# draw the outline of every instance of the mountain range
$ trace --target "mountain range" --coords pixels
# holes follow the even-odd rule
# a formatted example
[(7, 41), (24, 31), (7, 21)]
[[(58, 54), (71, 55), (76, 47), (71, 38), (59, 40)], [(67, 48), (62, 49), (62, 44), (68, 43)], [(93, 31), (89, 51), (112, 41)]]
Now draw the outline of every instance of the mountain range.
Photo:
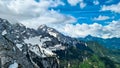
[(89, 35), (84, 38), (79, 38), (80, 40), (89, 41), (94, 41), (98, 42), (102, 45), (109, 49), (120, 49), (120, 44), (119, 40), (120, 42), (120, 38), (115, 38), (117, 37), (104, 39), (102, 38), (96, 37)]
[[(119, 55), (120, 53), (118, 49), (119, 49), (119, 43), (117, 43), (118, 45), (114, 45), (116, 46), (114, 51), (110, 51), (111, 47), (114, 46), (112, 45), (109, 47), (110, 49), (106, 48), (109, 46), (105, 44), (109, 44), (117, 42), (115, 41), (111, 42), (111, 39), (106, 42), (105, 42), (106, 40), (103, 41), (101, 40), (99, 45), (99, 40), (97, 41), (92, 40), (95, 38), (91, 37), (93, 38), (90, 37), (82, 39), (83, 38), (76, 39), (78, 38), (72, 38), (68, 36), (66, 36), (62, 34), (56, 30), (45, 25), (40, 25), (38, 29), (35, 30), (35, 29), (25, 27), (23, 24), (18, 23), (12, 24), (7, 21), (7, 20), (0, 18), (0, 68), (119, 68), (120, 66), (119, 58), (117, 59), (115, 58), (120, 56)], [(108, 52), (114, 52), (112, 54)], [(104, 44), (104, 45), (102, 44), (103, 42)], [(114, 58), (109, 58), (112, 57)], [(114, 54), (115, 53), (117, 54)]]

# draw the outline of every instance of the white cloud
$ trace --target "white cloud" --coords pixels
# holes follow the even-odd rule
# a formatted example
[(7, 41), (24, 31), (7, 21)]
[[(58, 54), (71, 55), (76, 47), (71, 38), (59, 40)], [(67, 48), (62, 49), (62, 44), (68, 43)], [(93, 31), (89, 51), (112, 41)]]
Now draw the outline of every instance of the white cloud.
[(109, 16), (105, 16), (99, 15), (99, 16), (94, 18), (93, 20), (98, 20), (99, 21), (103, 20), (107, 20), (111, 18)]
[(109, 3), (113, 2), (113, 0), (108, 0), (104, 3)]
[(40, 2), (36, 2), (35, 0), (0, 0), (0, 17), (6, 19), (7, 19), (12, 23), (19, 22), (27, 26), (27, 27), (36, 28), (40, 25), (43, 24), (61, 23), (70, 23), (76, 20), (75, 19), (75, 18), (71, 16), (65, 15), (62, 14), (57, 11), (51, 10), (47, 10), (51, 7), (56, 7), (60, 5), (64, 5), (64, 3), (60, 0), (40, 0)]
[[(66, 35), (73, 37), (84, 37), (88, 35), (91, 35), (96, 37), (107, 38), (120, 37), (120, 20), (118, 21), (113, 21), (109, 23), (109, 24), (104, 26), (100, 24), (96, 23), (90, 24), (84, 24), (86, 23), (81, 24), (77, 24), (75, 25), (71, 24), (67, 24), (64, 26), (63, 27), (63, 28), (56, 29), (58, 30), (62, 33), (64, 33)], [(54, 28), (56, 28), (55, 26)]]
[(109, 6), (103, 5), (101, 9), (101, 11), (110, 11), (118, 13), (120, 13), (120, 8), (119, 10), (120, 5), (120, 1), (118, 4), (114, 4)]
[(70, 5), (73, 6), (75, 6), (81, 1), (77, 0), (67, 0)]
[(29, 19), (24, 21), (20, 21), (23, 22), (21, 23), (27, 26), (28, 27), (37, 29), (36, 28), (40, 26), (38, 25), (44, 24), (48, 25), (53, 24), (59, 24), (66, 23), (64, 24), (71, 23), (72, 23), (76, 21), (76, 19), (74, 17), (70, 16), (61, 15), (61, 14), (55, 11), (50, 11), (48, 12), (43, 15), (36, 18)]
[(99, 5), (99, 1), (98, 0), (94, 0), (93, 3), (95, 5)]
[(67, 0), (70, 5), (73, 6), (77, 6), (75, 5), (79, 4), (81, 9), (83, 9), (85, 7), (86, 7), (87, 4), (83, 2), (85, 1), (83, 0)]
[(80, 8), (84, 8), (86, 5), (86, 3), (82, 2), (80, 2)]

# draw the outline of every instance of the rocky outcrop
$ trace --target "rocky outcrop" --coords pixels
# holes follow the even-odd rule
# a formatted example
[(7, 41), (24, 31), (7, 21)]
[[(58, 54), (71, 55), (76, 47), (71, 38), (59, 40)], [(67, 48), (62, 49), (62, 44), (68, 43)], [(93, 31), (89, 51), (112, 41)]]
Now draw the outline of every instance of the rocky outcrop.
[(17, 63), (19, 68), (34, 68), (31, 62), (29, 62), (27, 57), (25, 56), (27, 55), (25, 55), (16, 47), (14, 43), (4, 36), (2, 36), (3, 41), (7, 42), (4, 44), (3, 45), (0, 40), (0, 44), (1, 42), (0, 47), (0, 59), (1, 65), (0, 63), (1, 67), (2, 68), (9, 68), (9, 67), (12, 63), (13, 65), (15, 61)]
[[(0, 37), (0, 68), (56, 68), (60, 67), (58, 65), (58, 60), (56, 55), (54, 54), (55, 55), (51, 54), (49, 54), (51, 55), (47, 54), (45, 49), (43, 50), (37, 45), (35, 45), (24, 43), (23, 39), (25, 38), (23, 37), (30, 37), (29, 33), (28, 35), (26, 34), (30, 32), (28, 31), (32, 32), (32, 29), (28, 29), (22, 25), (23, 24), (17, 24), (11, 25), (7, 20), (1, 19), (0, 20), (0, 34), (1, 32)], [(35, 51), (31, 49), (37, 46), (37, 48), (35, 50), (39, 49), (39, 51)], [(26, 32), (22, 34), (21, 32), (23, 31)], [(26, 31), (25, 31), (26, 29), (28, 30)], [(34, 33), (33, 31), (33, 33), (32, 36)], [(19, 37), (20, 36), (22, 37)], [(43, 53), (40, 53), (41, 52)], [(45, 55), (46, 54), (48, 55)]]
[(55, 55), (54, 56), (42, 57), (37, 55), (33, 52), (28, 49), (30, 48), (26, 48), (26, 54), (24, 54), (25, 52), (24, 53), (19, 50), (12, 41), (7, 38), (4, 36), (2, 36), (1, 39), (3, 39), (4, 42), (6, 42), (6, 44), (2, 44), (1, 40), (0, 43), (0, 68), (9, 68), (10, 66), (11, 65), (15, 63), (17, 63), (17, 68), (58, 68), (58, 61)]

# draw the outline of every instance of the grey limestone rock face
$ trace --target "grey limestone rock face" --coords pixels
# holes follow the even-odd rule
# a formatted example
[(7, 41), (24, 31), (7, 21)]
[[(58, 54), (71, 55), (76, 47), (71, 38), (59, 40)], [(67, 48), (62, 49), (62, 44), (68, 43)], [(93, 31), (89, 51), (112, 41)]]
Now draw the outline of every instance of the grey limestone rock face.
[(0, 43), (0, 64), (1, 68), (9, 68), (9, 66), (15, 62), (17, 63), (19, 68), (34, 68), (31, 62), (27, 60), (29, 59), (15, 46), (14, 43), (13, 43), (8, 39), (3, 36), (4, 37), (2, 37), (4, 41), (6, 44), (2, 44), (1, 40)]
[[(27, 54), (25, 54), (18, 49), (14, 44), (15, 43), (13, 43), (8, 39), (3, 36), (4, 40), (6, 43), (5, 45), (1, 44), (0, 47), (0, 64), (1, 68), (9, 68), (9, 66), (15, 62), (18, 64), (18, 68), (58, 68), (58, 61), (56, 57), (57, 56), (45, 57), (41, 57), (37, 55), (33, 52), (29, 51), (29, 49), (25, 51), (27, 51)], [(4, 47), (5, 46), (7, 47)]]
[(40, 47), (38, 47), (40, 53), (42, 51), (42, 53), (41, 54), (37, 53), (35, 52), (37, 51), (32, 50), (32, 47), (36, 46), (35, 45), (28, 43), (24, 42), (24, 39), (27, 39), (31, 37), (38, 36), (38, 35), (37, 31), (36, 31), (32, 29), (27, 28), (21, 24), (13, 24), (13, 25), (8, 22), (7, 20), (3, 19), (0, 18), (0, 68), (58, 68), (58, 60), (56, 56), (57, 55), (53, 55), (49, 56), (44, 55), (44, 58), (42, 55), (44, 54)]

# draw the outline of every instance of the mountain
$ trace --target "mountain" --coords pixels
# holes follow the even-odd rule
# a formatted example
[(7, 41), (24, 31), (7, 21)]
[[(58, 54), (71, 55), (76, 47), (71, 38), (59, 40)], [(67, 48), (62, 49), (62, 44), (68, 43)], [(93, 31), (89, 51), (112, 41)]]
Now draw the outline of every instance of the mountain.
[(109, 38), (105, 39), (91, 36), (92, 35), (89, 35), (84, 38), (79, 38), (80, 40), (89, 41), (94, 41), (99, 42), (99, 43), (107, 48), (112, 49), (120, 49), (120, 41), (119, 43), (120, 39), (120, 38)]
[[(81, 60), (85, 59), (83, 57), (87, 54), (90, 54), (92, 51), (82, 42), (76, 39), (66, 36), (65, 36), (54, 29), (52, 28), (47, 27), (46, 25), (42, 25), (36, 30), (28, 28), (27, 28), (23, 25), (19, 23), (14, 24), (10, 24), (7, 20), (3, 19), (0, 18), (0, 52), (1, 61), (0, 66), (4, 68), (7, 68), (12, 66), (16, 66), (24, 68), (35, 68), (33, 67), (42, 68), (58, 68), (59, 66), (58, 55), (61, 58), (65, 58), (62, 53), (65, 53), (67, 49), (74, 47), (79, 48), (80, 51), (82, 52), (80, 58)], [(85, 53), (84, 55), (84, 51), (89, 51)]]
[(87, 37), (83, 38), (79, 38), (80, 40), (85, 41), (89, 48), (93, 50), (95, 54), (96, 54), (102, 57), (106, 57), (119, 64), (120, 64), (120, 58), (119, 60), (120, 54), (120, 41), (119, 43), (120, 39), (120, 38), (112, 38), (104, 39), (96, 37), (95, 37), (88, 35)]
[(41, 36), (40, 37), (40, 32), (37, 31), (33, 29), (26, 28), (24, 25), (20, 24), (16, 23), (18, 24), (10, 24), (7, 20), (3, 19), (0, 19), (0, 51), (1, 49), (0, 54), (1, 54), (0, 56), (1, 62), (0, 64), (1, 68), (6, 68), (10, 67), (12, 68), (12, 66), (16, 66), (22, 68), (41, 68), (39, 67), (46, 68), (48, 67), (53, 68), (57, 68), (58, 66), (58, 60), (56, 54), (52, 52), (49, 48), (47, 49), (44, 47), (41, 46), (46, 43), (43, 43), (49, 41), (53, 38), (51, 38), (51, 39), (47, 37)]
[[(66, 68), (97, 68), (117, 68), (117, 67), (119, 68), (117, 63), (113, 61), (105, 56), (98, 55), (99, 51), (97, 53), (95, 50), (93, 46), (91, 44), (91, 48), (90, 45), (88, 43), (75, 38), (70, 38), (72, 37), (65, 36), (59, 32), (52, 28), (48, 27), (45, 25), (40, 25), (38, 29), (35, 30), (35, 29), (25, 27), (25, 26), (19, 23), (14, 24), (10, 24), (7, 20), (3, 19), (0, 18), (0, 68)], [(98, 45), (97, 45), (94, 47), (98, 47)], [(112, 62), (110, 63), (107, 62)]]

